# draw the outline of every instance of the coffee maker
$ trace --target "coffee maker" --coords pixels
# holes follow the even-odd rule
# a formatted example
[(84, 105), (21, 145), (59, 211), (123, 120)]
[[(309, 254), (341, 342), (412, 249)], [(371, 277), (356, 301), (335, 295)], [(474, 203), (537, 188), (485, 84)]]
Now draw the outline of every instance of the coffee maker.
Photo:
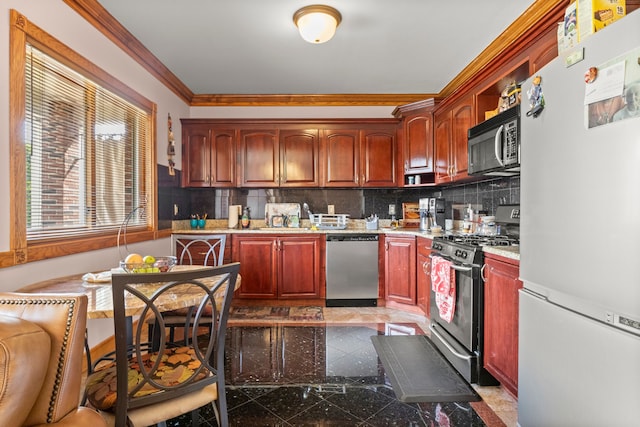
[(433, 226), (437, 225), (444, 228), (446, 208), (445, 200), (442, 198), (421, 198), (419, 201), (420, 223), (420, 231), (429, 231)]
[(430, 201), (433, 199), (427, 198), (420, 198), (419, 201), (419, 205), (420, 225), (419, 227), (421, 231), (429, 231), (433, 223), (433, 218), (431, 214), (430, 207)]

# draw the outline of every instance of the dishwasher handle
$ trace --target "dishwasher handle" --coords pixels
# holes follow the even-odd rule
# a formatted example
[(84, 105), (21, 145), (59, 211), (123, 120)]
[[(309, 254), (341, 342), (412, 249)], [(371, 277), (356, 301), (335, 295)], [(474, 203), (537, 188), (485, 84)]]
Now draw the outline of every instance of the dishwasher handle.
[(326, 234), (326, 242), (357, 241), (378, 241), (379, 239), (378, 234)]

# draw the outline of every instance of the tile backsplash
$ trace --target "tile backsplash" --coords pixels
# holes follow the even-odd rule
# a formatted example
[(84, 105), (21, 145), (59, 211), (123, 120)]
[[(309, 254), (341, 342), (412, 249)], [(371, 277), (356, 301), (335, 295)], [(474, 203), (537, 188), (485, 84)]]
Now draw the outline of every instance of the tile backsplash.
[(316, 188), (282, 189), (196, 189), (192, 188), (180, 189), (187, 195), (180, 200), (188, 200), (188, 206), (181, 207), (180, 214), (173, 219), (187, 219), (191, 213), (201, 215), (207, 212), (208, 218), (217, 219), (228, 218), (228, 205), (240, 205), (250, 207), (252, 218), (264, 218), (265, 203), (307, 203), (313, 213), (327, 213), (329, 205), (335, 205), (335, 214), (349, 214), (351, 218), (363, 218), (374, 213), (382, 219), (389, 219), (389, 205), (395, 205), (397, 217), (401, 218), (402, 202), (415, 202), (424, 197), (438, 197), (446, 199), (447, 217), (452, 217), (452, 205), (464, 204), (480, 205), (489, 214), (495, 214), (496, 207), (501, 204), (517, 204), (520, 200), (520, 177), (507, 177), (440, 188), (424, 187), (388, 189), (320, 189)]

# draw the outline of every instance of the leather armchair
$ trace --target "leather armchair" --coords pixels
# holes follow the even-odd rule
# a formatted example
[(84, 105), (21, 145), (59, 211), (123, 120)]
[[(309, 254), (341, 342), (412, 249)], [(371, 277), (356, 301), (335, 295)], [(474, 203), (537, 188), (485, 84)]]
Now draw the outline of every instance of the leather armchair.
[(70, 295), (0, 293), (0, 426), (6, 427), (23, 426), (35, 427), (106, 426), (106, 422), (96, 410), (80, 406), (82, 383), (83, 347), (86, 325), (87, 297), (83, 295)]

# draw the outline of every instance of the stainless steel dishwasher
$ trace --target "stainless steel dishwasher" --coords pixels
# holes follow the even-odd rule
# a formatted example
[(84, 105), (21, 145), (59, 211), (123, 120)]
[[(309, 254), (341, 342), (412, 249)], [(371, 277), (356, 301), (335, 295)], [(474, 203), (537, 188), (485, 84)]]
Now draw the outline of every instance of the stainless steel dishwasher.
[(378, 295), (378, 234), (340, 234), (328, 233), (326, 244), (326, 307), (335, 307), (376, 306)]

